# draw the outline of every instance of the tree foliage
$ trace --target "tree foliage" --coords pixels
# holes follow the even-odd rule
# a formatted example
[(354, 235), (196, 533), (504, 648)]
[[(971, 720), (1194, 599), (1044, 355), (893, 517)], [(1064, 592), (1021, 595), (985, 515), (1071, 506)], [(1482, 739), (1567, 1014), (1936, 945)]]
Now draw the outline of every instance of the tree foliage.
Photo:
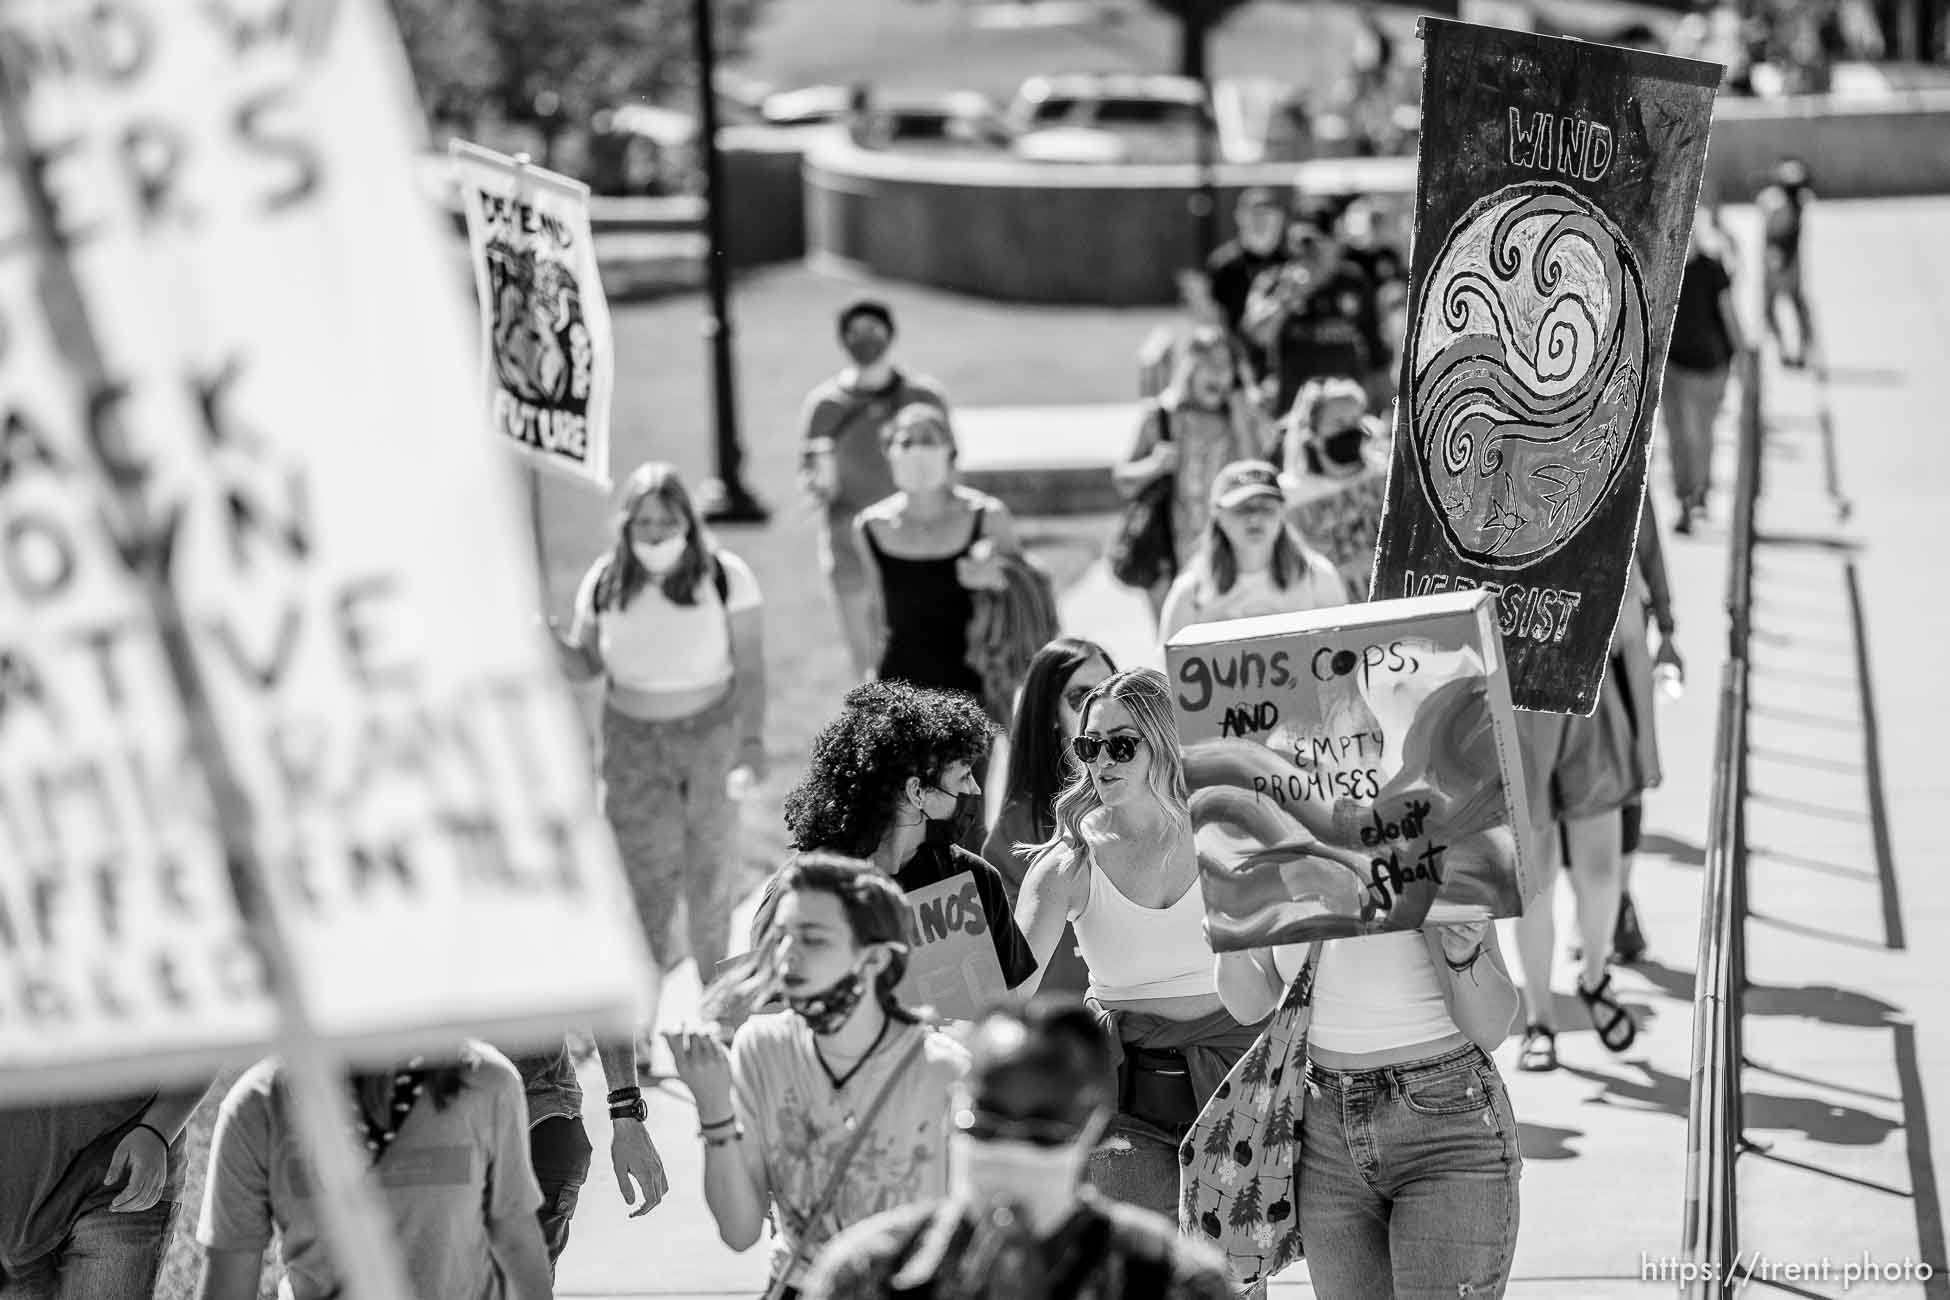
[[(657, 101), (696, 84), (691, 25), (696, 0), (390, 0), (428, 113), (443, 118), (467, 118), (486, 113), (511, 121), (531, 121), (542, 115), (568, 125), (586, 122), (596, 111), (635, 100)], [(718, 57), (729, 60), (739, 56), (765, 0), (712, 0)]]

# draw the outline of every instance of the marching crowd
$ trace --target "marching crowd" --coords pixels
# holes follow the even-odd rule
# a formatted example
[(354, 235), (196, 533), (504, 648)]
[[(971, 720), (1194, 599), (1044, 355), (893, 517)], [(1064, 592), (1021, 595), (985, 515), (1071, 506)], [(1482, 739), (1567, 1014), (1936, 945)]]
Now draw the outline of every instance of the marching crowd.
[[(1184, 1138), (1249, 1053), (1288, 1126), (1223, 1174), (1253, 1181), (1260, 1159), (1284, 1159), (1291, 1191), (1245, 1215), (1268, 1259), (1284, 1263), (1302, 1237), (1314, 1287), (1330, 1298), (1501, 1294), (1514, 1255), (1521, 1160), (1510, 1093), (1489, 1053), (1518, 1029), (1521, 1071), (1558, 1068), (1552, 991), (1554, 871), (1517, 926), (1519, 986), (1489, 923), (1214, 957), (1205, 936), (1184, 767), (1165, 678), (1059, 629), (1053, 596), (1003, 503), (958, 482), (954, 419), (938, 386), (896, 364), (894, 312), (866, 299), (838, 314), (846, 365), (804, 405), (802, 482), (821, 507), (819, 554), (858, 684), (819, 733), (783, 811), (795, 853), (767, 883), (749, 934), (733, 939), (732, 796), (766, 772), (765, 605), (752, 568), (714, 540), (673, 468), (647, 463), (625, 480), (614, 540), (590, 565), (569, 624), (551, 628), (565, 674), (601, 684), (603, 801), (652, 950), (667, 962), (688, 952), (708, 986), (698, 1023), (667, 1037), (677, 1073), (696, 1102), (704, 1186), (671, 1189), (646, 1128), (639, 1042), (598, 1043), (612, 1125), (611, 1165), (636, 1213), (700, 1191), (725, 1243), (744, 1251), (771, 1233), (771, 1296), (1221, 1297), (1264, 1290), (1215, 1250), (1221, 1220), (1199, 1209), (1235, 1151), (1195, 1152)], [(1386, 405), (1403, 333), (1408, 251), (1383, 208), (1362, 198), (1335, 208), (1253, 189), (1199, 286), (1198, 314), (1147, 371), (1145, 413), (1116, 481), (1129, 499), (1110, 556), (1119, 577), (1150, 599), (1162, 639), (1191, 624), (1364, 600), (1366, 574), (1295, 525), (1296, 502), (1387, 463)], [(568, 1024), (560, 1046), (510, 1059), (486, 1044), (351, 1079), (345, 1115), (381, 1182), (418, 1298), (548, 1297), (592, 1158)], [(1519, 716), (1532, 816), (1577, 899), (1578, 996), (1605, 1048), (1626, 1051), (1638, 1031), (1608, 972), (1646, 951), (1628, 890), (1644, 792), (1659, 782), (1653, 696), (1681, 670), (1652, 493), (1599, 707), (1591, 717)], [(0, 1300), (132, 1300), (150, 1295), (185, 1177), (183, 1133), (197, 1096), (157, 1095), (20, 1110), (0, 1117)], [(205, 1195), (194, 1211), (205, 1300), (253, 1298), (274, 1235), (291, 1297), (340, 1295), (277, 1063), (263, 1061), (221, 1095)], [(1681, 532), (1708, 510), (1712, 421), (1741, 348), (1723, 239), (1704, 211), (1686, 264), (1664, 410)], [(995, 1011), (949, 1032), (901, 992), (913, 940), (904, 895), (962, 877), (971, 882), (1005, 987)]]

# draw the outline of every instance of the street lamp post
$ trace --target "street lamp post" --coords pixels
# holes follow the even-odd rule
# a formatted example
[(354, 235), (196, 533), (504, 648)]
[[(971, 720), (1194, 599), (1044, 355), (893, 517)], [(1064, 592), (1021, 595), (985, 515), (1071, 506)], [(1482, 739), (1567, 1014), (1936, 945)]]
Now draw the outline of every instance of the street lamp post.
[(715, 480), (703, 486), (705, 516), (713, 522), (764, 522), (770, 514), (745, 485), (742, 478), (743, 455), (737, 418), (733, 328), (729, 300), (729, 276), (724, 236), (723, 169), (718, 146), (718, 118), (714, 83), (715, 59), (712, 0), (695, 0), (693, 19), (694, 48), (699, 90), (699, 130), (705, 185), (704, 231), (706, 238), (706, 279), (709, 316), (704, 329), (710, 344), (713, 384)]

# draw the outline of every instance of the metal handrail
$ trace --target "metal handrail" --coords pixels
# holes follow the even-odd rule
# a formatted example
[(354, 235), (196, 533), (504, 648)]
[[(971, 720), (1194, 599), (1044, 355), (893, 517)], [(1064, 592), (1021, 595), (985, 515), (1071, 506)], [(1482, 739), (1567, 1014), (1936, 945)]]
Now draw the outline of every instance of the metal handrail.
[(1687, 1186), (1678, 1292), (1684, 1297), (1717, 1300), (1734, 1294), (1738, 1233), (1736, 1164), (1742, 1141), (1741, 1069), (1744, 1058), (1741, 1005), (1745, 976), (1747, 746), (1749, 649), (1755, 515), (1760, 490), (1763, 425), (1760, 357), (1751, 349), (1742, 355), (1739, 457), (1726, 603), (1728, 626), (1727, 658), (1721, 677), (1696, 973), (1693, 1050), (1689, 1086)]

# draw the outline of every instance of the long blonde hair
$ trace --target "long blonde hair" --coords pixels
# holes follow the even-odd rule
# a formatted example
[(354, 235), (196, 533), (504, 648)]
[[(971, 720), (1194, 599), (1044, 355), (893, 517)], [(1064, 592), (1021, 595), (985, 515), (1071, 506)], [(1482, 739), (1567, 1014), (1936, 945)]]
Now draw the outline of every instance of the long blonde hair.
[[(1100, 703), (1113, 700), (1125, 705), (1152, 755), (1146, 783), (1155, 799), (1176, 822), (1189, 823), (1189, 793), (1167, 679), (1155, 669), (1132, 669), (1113, 673), (1090, 692), (1080, 710), (1080, 732), (1087, 727), (1092, 710)], [(1103, 806), (1086, 767), (1077, 764), (1054, 803), (1055, 830), (1048, 841), (1027, 847), (1024, 855), (1033, 857), (1059, 846), (1081, 852), (1085, 844), (1082, 828), (1084, 820)]]

